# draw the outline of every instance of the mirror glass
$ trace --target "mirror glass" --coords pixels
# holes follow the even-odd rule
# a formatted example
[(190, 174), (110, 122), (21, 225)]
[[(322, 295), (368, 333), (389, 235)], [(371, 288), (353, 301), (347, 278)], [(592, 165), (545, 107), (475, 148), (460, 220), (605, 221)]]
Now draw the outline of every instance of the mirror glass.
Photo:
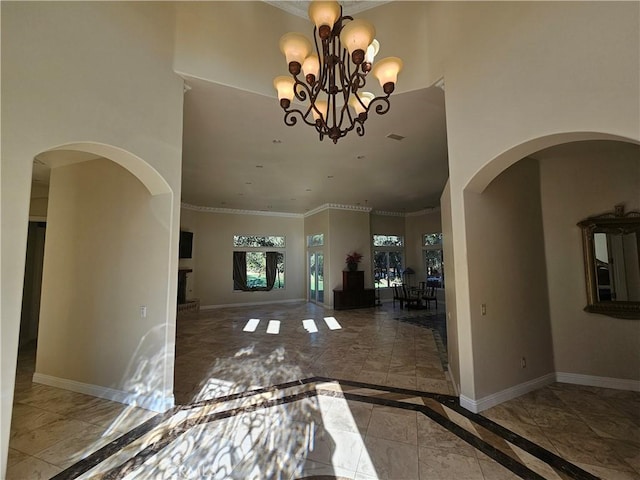
[(614, 233), (594, 232), (594, 247), (598, 301), (629, 301), (640, 302), (640, 265), (638, 253), (638, 239), (640, 238), (636, 232), (620, 233)]

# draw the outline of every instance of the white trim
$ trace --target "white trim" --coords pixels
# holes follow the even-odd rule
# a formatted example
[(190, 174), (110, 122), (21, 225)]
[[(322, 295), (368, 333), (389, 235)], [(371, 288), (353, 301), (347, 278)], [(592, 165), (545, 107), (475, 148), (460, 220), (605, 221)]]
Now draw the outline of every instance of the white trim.
[(327, 203), (306, 212), (304, 215), (305, 218), (312, 215), (319, 213), (325, 210), (332, 209), (342, 210), (357, 211), (369, 213), (372, 211), (372, 207), (366, 207), (355, 205), (347, 205), (339, 204)]
[(385, 216), (404, 217), (407, 215), (403, 212), (395, 212), (387, 211), (373, 210), (371, 213), (374, 215)]
[(556, 372), (556, 381), (559, 382), (581, 385), (615, 389), (633, 391), (640, 391), (640, 381), (636, 380), (615, 378), (560, 372)]
[(181, 209), (189, 210), (207, 213), (214, 213), (244, 215), (250, 215), (294, 218), (305, 218), (330, 209), (354, 211), (369, 213), (382, 216), (409, 217), (424, 215), (441, 211), (439, 207), (428, 208), (414, 212), (397, 212), (374, 210), (370, 207), (365, 207), (358, 205), (350, 205), (327, 203), (307, 211), (303, 214), (299, 213), (283, 212), (259, 210), (249, 210), (201, 206), (190, 204), (185, 202), (181, 202)]
[(303, 214), (271, 211), (253, 210), (246, 210), (226, 208), (210, 207), (198, 206), (182, 202), (180, 207), (189, 210), (190, 210), (208, 213), (233, 214), (240, 215), (248, 215), (267, 216), (276, 217), (299, 218), (303, 218)]
[(508, 388), (477, 400), (472, 399), (464, 395), (460, 395), (460, 405), (474, 413), (478, 413), (494, 406), (555, 382), (556, 380), (556, 373), (550, 373), (529, 381)]
[(200, 311), (207, 310), (211, 310), (223, 308), (234, 307), (257, 306), (264, 305), (284, 303), (288, 303), (307, 302), (306, 298), (300, 298), (298, 299), (279, 300), (271, 301), (254, 302), (236, 303), (228, 304), (206, 305), (200, 307)]
[(33, 382), (89, 395), (110, 400), (129, 405), (143, 408), (149, 410), (162, 413), (173, 407), (175, 403), (173, 394), (167, 397), (161, 397), (144, 395), (136, 393), (131, 393), (119, 390), (75, 381), (39, 373), (34, 373), (32, 380)]

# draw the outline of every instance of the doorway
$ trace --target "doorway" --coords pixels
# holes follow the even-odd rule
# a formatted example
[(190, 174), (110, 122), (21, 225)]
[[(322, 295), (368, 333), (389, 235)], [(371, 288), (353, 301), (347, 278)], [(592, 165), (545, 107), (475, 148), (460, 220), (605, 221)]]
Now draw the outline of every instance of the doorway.
[(309, 301), (320, 304), (324, 303), (324, 256), (323, 252), (309, 252), (308, 273), (309, 271)]

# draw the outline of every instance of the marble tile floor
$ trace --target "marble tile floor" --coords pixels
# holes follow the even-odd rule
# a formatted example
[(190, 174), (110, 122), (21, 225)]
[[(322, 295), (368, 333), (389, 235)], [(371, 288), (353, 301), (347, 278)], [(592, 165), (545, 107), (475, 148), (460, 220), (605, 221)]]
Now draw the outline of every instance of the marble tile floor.
[(179, 318), (176, 351), (175, 393), (179, 406), (162, 415), (50, 387), (32, 384), (33, 352), (20, 353), (7, 478), (127, 478), (136, 479), (290, 478), (489, 479), (516, 478), (640, 478), (640, 394), (556, 383), (474, 416), (460, 407), (445, 373), (440, 335), (430, 327), (425, 312), (383, 308), (342, 312), (325, 310), (312, 304), (284, 304), (265, 307), (219, 309)]

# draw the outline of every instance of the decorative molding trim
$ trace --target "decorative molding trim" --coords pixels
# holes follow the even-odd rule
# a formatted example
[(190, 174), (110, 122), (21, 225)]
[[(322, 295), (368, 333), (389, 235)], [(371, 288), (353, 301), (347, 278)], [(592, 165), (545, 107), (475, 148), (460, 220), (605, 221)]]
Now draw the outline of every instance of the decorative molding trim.
[(33, 382), (89, 395), (110, 400), (129, 405), (134, 406), (161, 413), (167, 411), (175, 405), (175, 401), (173, 395), (166, 397), (162, 397), (143, 395), (135, 393), (131, 393), (120, 390), (79, 382), (72, 380), (56, 377), (35, 372), (33, 376)]
[(304, 214), (283, 212), (247, 210), (226, 208), (210, 207), (198, 206), (182, 202), (180, 207), (189, 210), (208, 213), (232, 214), (241, 215), (248, 215), (267, 216), (276, 217), (299, 218), (303, 218)]
[(550, 373), (529, 381), (508, 388), (477, 400), (472, 399), (464, 395), (460, 395), (460, 405), (474, 413), (478, 413), (494, 406), (522, 395), (550, 384), (556, 381), (556, 373)]
[(223, 308), (235, 307), (256, 306), (274, 304), (285, 303), (289, 303), (306, 302), (307, 300), (303, 298), (298, 299), (278, 300), (271, 301), (255, 302), (238, 303), (228, 304), (208, 305), (200, 306), (200, 311), (207, 310), (211, 310)]
[(556, 372), (556, 381), (558, 382), (597, 387), (607, 388), (632, 391), (640, 391), (640, 381), (636, 380), (613, 378), (570, 373), (560, 372)]
[(327, 203), (306, 212), (304, 215), (305, 218), (312, 215), (319, 213), (325, 210), (331, 209), (342, 210), (356, 211), (370, 213), (373, 209), (370, 207), (366, 207), (354, 205), (345, 205), (339, 204)]
[(408, 216), (403, 212), (393, 212), (387, 211), (373, 210), (371, 213), (374, 215), (384, 216), (388, 216), (403, 217)]
[(417, 216), (428, 214), (440, 211), (440, 206), (413, 212), (408, 213), (374, 210), (370, 207), (366, 207), (355, 205), (349, 205), (329, 203), (321, 205), (302, 214), (298, 213), (283, 212), (256, 210), (249, 210), (226, 208), (199, 206), (183, 202), (180, 205), (182, 209), (208, 213), (219, 213), (226, 214), (249, 215), (294, 218), (305, 218), (329, 209), (355, 211), (369, 213), (384, 216), (394, 216), (398, 217)]

